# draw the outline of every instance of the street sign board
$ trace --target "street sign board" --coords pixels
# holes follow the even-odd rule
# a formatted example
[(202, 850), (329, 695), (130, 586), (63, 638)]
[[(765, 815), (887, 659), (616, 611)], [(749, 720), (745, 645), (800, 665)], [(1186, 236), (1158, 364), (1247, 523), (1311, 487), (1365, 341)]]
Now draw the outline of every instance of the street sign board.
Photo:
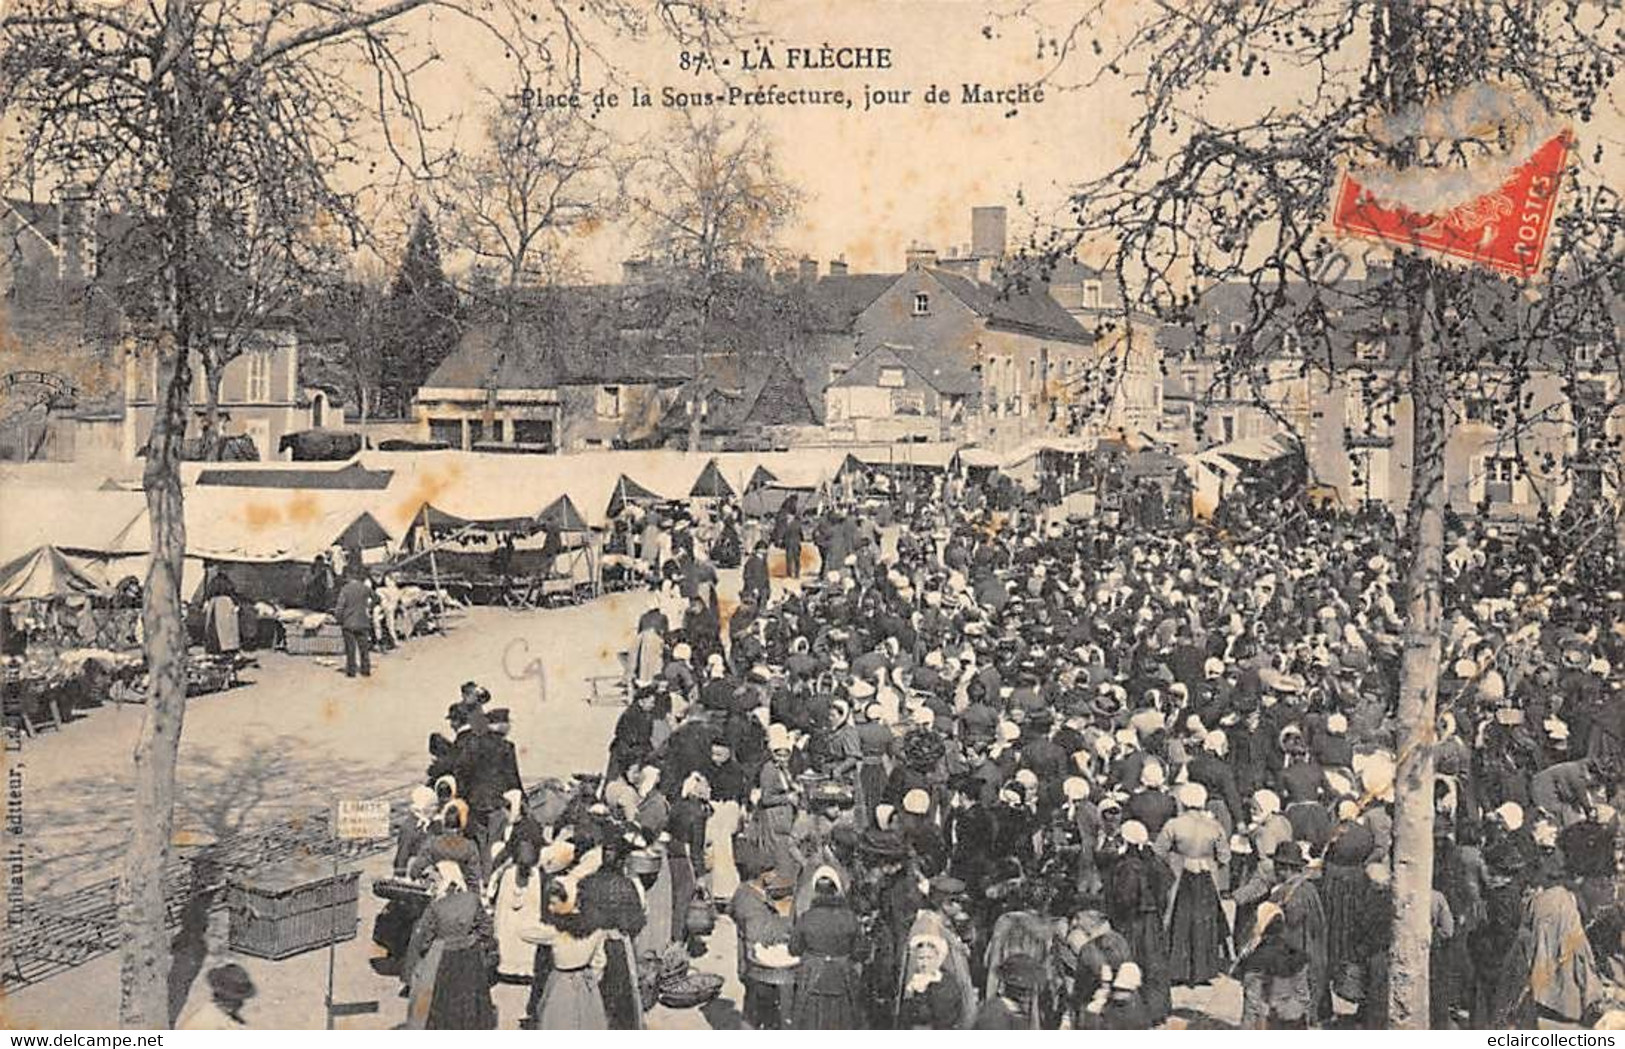
[(335, 838), (341, 840), (359, 840), (385, 838), (390, 835), (390, 807), (387, 800), (338, 800), (335, 805), (332, 823)]

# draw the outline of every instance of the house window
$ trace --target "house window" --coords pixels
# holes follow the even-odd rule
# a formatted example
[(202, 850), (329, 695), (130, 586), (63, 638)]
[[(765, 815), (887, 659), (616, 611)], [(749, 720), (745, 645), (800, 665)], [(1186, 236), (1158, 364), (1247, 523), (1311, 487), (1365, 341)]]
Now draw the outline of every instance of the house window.
[(1489, 422), (1491, 418), (1491, 405), (1489, 399), (1477, 397), (1467, 399), (1465, 414), (1468, 421), (1479, 422)]
[(621, 388), (617, 386), (602, 386), (597, 389), (596, 402), (596, 414), (601, 418), (620, 418), (622, 413)]
[(1356, 357), (1362, 361), (1381, 361), (1384, 357), (1385, 346), (1381, 340), (1361, 340), (1356, 345)]
[(929, 314), (930, 303), (928, 294), (924, 293), (915, 293), (913, 301), (913, 315), (918, 316), (924, 316)]
[(1083, 282), (1083, 305), (1087, 308), (1099, 308), (1102, 304), (1102, 283), (1097, 280)]
[(1602, 346), (1597, 343), (1586, 343), (1575, 346), (1575, 361), (1578, 368), (1585, 370), (1595, 369), (1601, 358)]
[(531, 420), (521, 419), (512, 421), (511, 429), (515, 443), (545, 446), (551, 447), (553, 439), (553, 425), (551, 420)]
[(1492, 457), (1485, 460), (1485, 493), (1489, 501), (1496, 503), (1512, 503), (1515, 487), (1519, 472), (1517, 459), (1509, 457)]
[(429, 432), (430, 440), (437, 443), (443, 443), (455, 448), (462, 448), (462, 422), (458, 419), (429, 419)]
[(245, 399), (252, 403), (264, 403), (271, 399), (270, 389), (271, 369), (271, 352), (251, 349), (245, 355), (247, 359), (247, 385)]
[(888, 366), (879, 368), (877, 383), (880, 387), (895, 388), (903, 387), (905, 383), (904, 372), (902, 368)]
[(921, 416), (925, 414), (925, 397), (923, 391), (913, 390), (895, 390), (892, 394), (892, 410), (894, 415)]
[(1227, 444), (1236, 440), (1236, 416), (1229, 414), (1220, 417), (1222, 442)]

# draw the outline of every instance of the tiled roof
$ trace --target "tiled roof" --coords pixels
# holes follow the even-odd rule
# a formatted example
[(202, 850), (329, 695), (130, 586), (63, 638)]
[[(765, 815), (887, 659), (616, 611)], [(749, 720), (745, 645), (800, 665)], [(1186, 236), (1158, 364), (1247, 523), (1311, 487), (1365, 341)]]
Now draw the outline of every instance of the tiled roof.
[(856, 318), (901, 277), (901, 273), (825, 275), (807, 287), (817, 312), (820, 329), (829, 332), (844, 332), (850, 330)]
[(960, 274), (934, 268), (929, 270), (931, 276), (974, 311), (985, 318), (991, 327), (999, 327), (1081, 344), (1091, 344), (1096, 338), (1051, 297), (1041, 284), (1016, 280), (1001, 281), (997, 284), (982, 283)]
[(951, 396), (968, 396), (979, 392), (980, 382), (975, 374), (933, 354), (903, 347), (882, 344), (860, 358), (842, 375), (830, 385), (836, 388), (877, 385), (880, 369), (887, 367), (904, 367), (915, 373), (924, 382), (940, 393)]

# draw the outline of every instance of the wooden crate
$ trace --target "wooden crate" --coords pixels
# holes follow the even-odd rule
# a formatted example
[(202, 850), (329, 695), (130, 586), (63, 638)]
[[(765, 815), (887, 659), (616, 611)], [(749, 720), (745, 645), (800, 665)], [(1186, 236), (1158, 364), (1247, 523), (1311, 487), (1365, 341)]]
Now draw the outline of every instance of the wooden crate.
[(292, 655), (327, 656), (342, 655), (344, 651), (342, 630), (336, 625), (331, 624), (323, 626), (313, 633), (308, 633), (296, 626), (289, 629), (286, 635), (286, 648), (288, 653)]
[(340, 872), (336, 878), (329, 862), (304, 860), (264, 868), (231, 879), (228, 885), (228, 905), (230, 912), (229, 942), (233, 950), (256, 957), (277, 960), (330, 944), (355, 938), (358, 924), (357, 872)]

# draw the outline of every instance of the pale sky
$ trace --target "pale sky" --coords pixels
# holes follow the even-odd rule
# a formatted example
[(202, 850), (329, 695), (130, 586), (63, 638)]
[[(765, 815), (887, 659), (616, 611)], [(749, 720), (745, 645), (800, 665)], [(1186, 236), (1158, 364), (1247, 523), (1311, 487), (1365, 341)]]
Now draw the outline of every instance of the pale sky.
[[(1086, 43), (1097, 36), (1107, 49), (1150, 6), (1141, 0), (1106, 0), (1106, 24), (1086, 26), (1077, 36), (1078, 49), (1057, 72), (1052, 46), (1087, 5), (1044, 0), (741, 0), (759, 28), (741, 33), (737, 45), (767, 44), (782, 67), (769, 72), (740, 74), (738, 46), (720, 52), (733, 61), (725, 76), (747, 86), (845, 88), (856, 100), (850, 112), (824, 107), (727, 108), (736, 119), (757, 116), (776, 144), (782, 167), (806, 195), (799, 219), (783, 236), (784, 248), (822, 261), (844, 255), (854, 272), (899, 270), (905, 248), (915, 240), (939, 248), (969, 242), (969, 209), (985, 203), (1009, 207), (1013, 243), (1038, 220), (1065, 221), (1066, 188), (1107, 170), (1124, 156), (1127, 122), (1139, 106), (1121, 75), (1081, 90), (1062, 87), (1095, 73), (1100, 63)], [(630, 141), (659, 131), (675, 112), (659, 106), (660, 88), (717, 89), (718, 79), (681, 70), (678, 44), (656, 30), (642, 40), (601, 40), (615, 71), (589, 67), (583, 74), (588, 89), (613, 77), (621, 82), (622, 106), (599, 117), (604, 127)], [(485, 90), (511, 90), (511, 71), (489, 38), (466, 23), (439, 17), (433, 23), (435, 45), (447, 58), (426, 101), (435, 119), (474, 125)], [(1271, 79), (1213, 76), (1203, 107), (1232, 121), (1270, 107), (1303, 108), (1311, 80), (1279, 68)], [(889, 47), (890, 70), (808, 71), (782, 68), (786, 46)], [(1609, 144), (1603, 180), (1617, 184), (1621, 168), (1621, 122), (1617, 100), (1606, 100), (1595, 122), (1580, 128), (1582, 164), (1598, 140)], [(612, 280), (636, 244), (621, 230), (610, 229), (578, 251), (594, 277)], [(1043, 101), (1016, 108), (960, 104), (965, 83), (1005, 88), (1038, 81), (1049, 76)], [(864, 86), (911, 93), (908, 104), (861, 112)], [(630, 84), (641, 84), (655, 96), (655, 108), (631, 109), (624, 96)], [(921, 104), (925, 90), (934, 84), (947, 88), (954, 101), (942, 106)], [(1345, 51), (1351, 66), (1362, 64), (1358, 34)]]
[[(733, 62), (725, 74), (734, 83), (786, 88), (843, 88), (855, 98), (852, 111), (813, 106), (726, 109), (732, 118), (757, 117), (774, 140), (782, 169), (805, 194), (800, 216), (782, 237), (785, 249), (826, 261), (843, 254), (854, 272), (901, 269), (905, 247), (918, 240), (943, 250), (970, 242), (970, 208), (1001, 203), (1011, 209), (1012, 240), (1027, 227), (1020, 214), (1037, 210), (1049, 216), (1066, 201), (1064, 186), (1100, 171), (1120, 150), (1112, 140), (1110, 112), (1127, 104), (1126, 92), (1046, 91), (1043, 103), (1020, 106), (1012, 117), (1004, 105), (960, 105), (964, 83), (1003, 88), (1036, 81), (1050, 66), (1039, 59), (1038, 23), (1026, 18), (1003, 21), (989, 38), (986, 3), (922, 0), (878, 3), (829, 0), (759, 3), (764, 32), (746, 34), (738, 43), (762, 42), (782, 61), (785, 47), (855, 46), (891, 48), (891, 70), (786, 70), (740, 75), (738, 47), (721, 52)], [(497, 48), (479, 30), (439, 17), (433, 23), (436, 46), (447, 58), (424, 101), (433, 119), (449, 124), (462, 117), (465, 137), (476, 123), (486, 90), (507, 91), (513, 82)], [(631, 109), (623, 86), (621, 107), (598, 118), (605, 128), (630, 141), (659, 131), (677, 112), (659, 107), (660, 87), (689, 91), (719, 88), (718, 78), (681, 71), (678, 45), (657, 33), (645, 39), (611, 44), (622, 85), (641, 84), (655, 95), (655, 108)], [(595, 277), (614, 279), (633, 244), (612, 231), (597, 238), (584, 253)], [(861, 112), (864, 86), (911, 93), (909, 104)], [(954, 101), (947, 105), (923, 105), (924, 92), (934, 83), (950, 90)], [(603, 71), (584, 72), (588, 87), (606, 80)], [(1071, 8), (1051, 4), (1050, 15)]]
[[(1057, 72), (1053, 47), (1086, 4), (1048, 0), (734, 0), (754, 22), (714, 57), (730, 60), (726, 81), (750, 87), (845, 89), (855, 100), (851, 111), (819, 106), (719, 107), (742, 123), (755, 116), (773, 140), (782, 168), (804, 195), (801, 213), (782, 238), (784, 250), (826, 262), (843, 254), (854, 272), (898, 270), (907, 246), (916, 241), (941, 249), (968, 243), (970, 209), (985, 203), (1009, 207), (1012, 246), (1038, 221), (1064, 221), (1068, 187), (1109, 170), (1125, 153), (1128, 121), (1139, 107), (1124, 76), (1110, 76), (1086, 89), (1065, 87), (1096, 72), (1100, 63), (1086, 43), (1097, 36), (1110, 53), (1114, 41), (1151, 6), (1146, 0), (1105, 0), (1106, 24), (1085, 26), (1077, 36), (1078, 49)], [(491, 92), (509, 93), (519, 86), (513, 65), (490, 35), (462, 17), (433, 11), (410, 14), (399, 27), (417, 48), (441, 59), (417, 77), (417, 93), (442, 145), (474, 141)], [(679, 45), (656, 27), (640, 38), (617, 38), (600, 27), (589, 34), (608, 64), (589, 60), (583, 70), (584, 96), (605, 85), (621, 94), (621, 105), (595, 118), (610, 132), (629, 143), (660, 133), (677, 112), (661, 106), (661, 89), (719, 90), (722, 79), (681, 69)], [(1302, 108), (1311, 81), (1279, 69), (1271, 79), (1212, 76), (1203, 107), (1230, 123), (1270, 107)], [(801, 70), (783, 68), (786, 47), (890, 48), (891, 69)], [(622, 225), (579, 242), (576, 253), (592, 278), (613, 280), (637, 244)], [(1603, 181), (1619, 183), (1621, 122), (1617, 100), (1607, 100), (1594, 123), (1579, 128), (1583, 164), (1597, 141), (1609, 144)], [(1044, 101), (1017, 106), (961, 104), (965, 83), (1004, 89), (1046, 78)], [(399, 236), (411, 203), (409, 188), (386, 201), (379, 225), (385, 242)], [(739, 51), (765, 44), (781, 67), (760, 73), (741, 73)], [(864, 86), (911, 93), (907, 103), (862, 112)], [(656, 105), (633, 109), (627, 95), (632, 84), (649, 90)], [(922, 97), (933, 84), (948, 89), (952, 102), (926, 106)], [(540, 18), (552, 17), (544, 0), (517, 0), (533, 4)], [(1350, 64), (1360, 64), (1358, 39), (1347, 46)]]

